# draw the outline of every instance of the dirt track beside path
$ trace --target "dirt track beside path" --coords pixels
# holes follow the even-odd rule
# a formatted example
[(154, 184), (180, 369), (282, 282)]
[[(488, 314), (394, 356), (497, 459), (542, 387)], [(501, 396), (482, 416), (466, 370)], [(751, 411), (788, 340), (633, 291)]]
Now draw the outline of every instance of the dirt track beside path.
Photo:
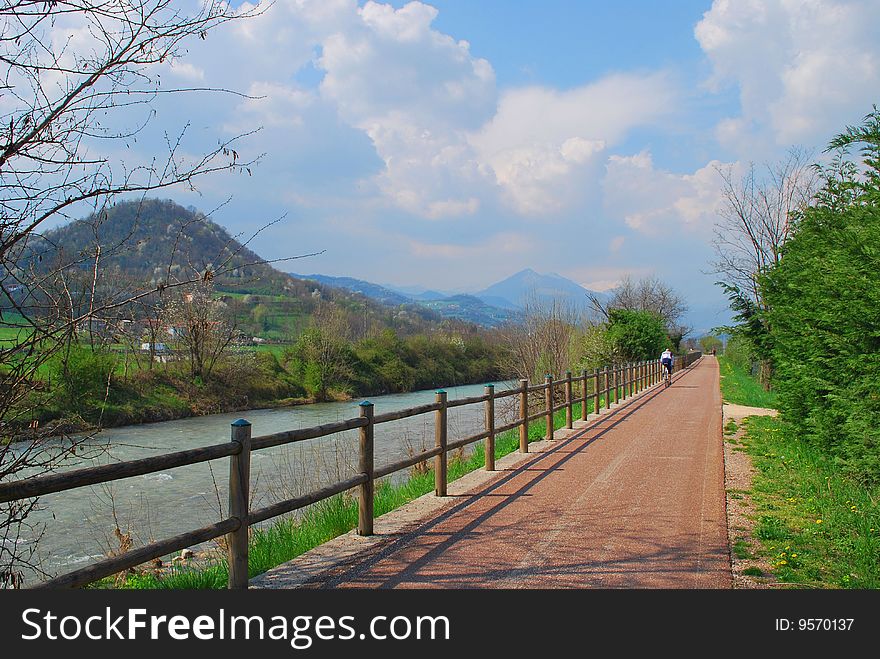
[[(306, 586), (326, 588), (726, 588), (732, 586), (727, 543), (718, 363), (707, 356), (678, 376), (670, 388), (656, 387), (606, 413), (593, 422), (497, 474), (495, 478), (451, 500), (428, 519), (412, 523), (402, 532), (388, 535), (312, 578)], [(273, 570), (261, 586), (283, 587), (285, 565)]]

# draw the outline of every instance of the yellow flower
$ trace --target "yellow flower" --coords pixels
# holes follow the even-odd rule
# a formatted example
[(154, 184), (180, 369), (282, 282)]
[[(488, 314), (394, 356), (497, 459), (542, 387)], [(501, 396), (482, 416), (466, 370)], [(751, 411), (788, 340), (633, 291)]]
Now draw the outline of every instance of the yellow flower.
[(821, 524), (823, 520), (821, 519), (816, 519), (815, 522), (817, 524)]

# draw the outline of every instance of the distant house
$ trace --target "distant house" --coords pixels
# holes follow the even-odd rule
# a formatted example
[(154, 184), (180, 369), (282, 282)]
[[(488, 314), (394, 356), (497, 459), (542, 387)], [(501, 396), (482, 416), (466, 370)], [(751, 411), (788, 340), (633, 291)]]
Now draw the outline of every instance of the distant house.
[(150, 342), (142, 342), (141, 345), (141, 351), (147, 352), (152, 351), (158, 354), (166, 352), (166, 346), (164, 343), (158, 342), (154, 344)]

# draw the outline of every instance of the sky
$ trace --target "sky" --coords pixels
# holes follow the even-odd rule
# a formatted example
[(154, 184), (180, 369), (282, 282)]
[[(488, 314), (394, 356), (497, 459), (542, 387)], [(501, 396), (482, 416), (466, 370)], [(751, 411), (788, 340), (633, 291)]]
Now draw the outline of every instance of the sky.
[(199, 181), (197, 192), (173, 190), (166, 196), (206, 212), (219, 207), (211, 217), (244, 239), (278, 217), (283, 219), (257, 235), (249, 245), (266, 259), (323, 251), (321, 255), (290, 263), (289, 270), (360, 278), (379, 283), (451, 291), (475, 292), (524, 268), (558, 273), (594, 290), (609, 290), (625, 276), (656, 276), (673, 287), (692, 307), (686, 321), (699, 330), (726, 323), (730, 313), (711, 267), (713, 228), (722, 201), (720, 171), (779, 161), (793, 145), (820, 152), (847, 125), (858, 124), (880, 98), (880, 3), (875, 0), (719, 0), (711, 1), (437, 0), (430, 2), (357, 2), (353, 0), (276, 0), (261, 16), (231, 23), (188, 45), (185, 55), (161, 67), (162, 85), (220, 87), (251, 95), (191, 94), (158, 101), (156, 116), (126, 158), (148, 157), (170, 133), (189, 122), (184, 148), (196, 153), (236, 134), (261, 128), (239, 144), (242, 158), (262, 157), (251, 173), (221, 174)]

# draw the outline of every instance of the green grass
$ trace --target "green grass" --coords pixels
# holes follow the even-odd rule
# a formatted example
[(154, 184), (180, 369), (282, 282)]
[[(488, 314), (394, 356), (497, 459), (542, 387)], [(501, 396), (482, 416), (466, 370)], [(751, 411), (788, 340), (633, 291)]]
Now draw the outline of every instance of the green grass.
[(783, 422), (773, 417), (750, 417), (746, 422), (747, 431), (742, 444), (751, 456), (755, 470), (752, 494), (756, 520), (754, 534), (757, 546), (754, 551), (769, 561), (777, 581), (816, 588), (851, 588), (880, 589), (880, 486), (866, 487), (841, 475), (832, 460), (799, 440), (794, 430)]
[[(299, 518), (291, 516), (278, 519), (266, 526), (254, 530), (249, 546), (249, 576), (254, 577), (357, 527), (357, 502), (349, 495), (342, 494), (328, 499), (306, 509)], [(173, 567), (170, 572), (161, 577), (149, 572), (127, 574), (121, 587), (132, 589), (223, 589), (227, 586), (228, 568), (224, 560), (203, 568)], [(380, 516), (434, 490), (434, 473), (430, 470), (424, 473), (411, 473), (409, 479), (399, 485), (384, 481), (377, 484), (374, 500), (374, 516)], [(472, 453), (460, 459), (450, 459), (448, 466), (448, 481), (453, 481), (484, 466), (484, 445), (480, 442), (475, 445)], [(495, 455), (498, 459), (519, 449), (519, 430), (515, 429), (496, 436)], [(546, 431), (546, 421), (542, 418), (530, 423), (528, 431), (529, 443), (543, 439)], [(554, 430), (565, 426), (565, 409), (554, 413)], [(573, 409), (573, 421), (580, 418), (581, 404), (574, 404)], [(113, 587), (113, 578), (96, 583), (96, 587)]]
[(776, 408), (776, 393), (765, 391), (762, 386), (743, 369), (733, 364), (723, 356), (719, 356), (722, 394), (725, 402), (755, 407)]

